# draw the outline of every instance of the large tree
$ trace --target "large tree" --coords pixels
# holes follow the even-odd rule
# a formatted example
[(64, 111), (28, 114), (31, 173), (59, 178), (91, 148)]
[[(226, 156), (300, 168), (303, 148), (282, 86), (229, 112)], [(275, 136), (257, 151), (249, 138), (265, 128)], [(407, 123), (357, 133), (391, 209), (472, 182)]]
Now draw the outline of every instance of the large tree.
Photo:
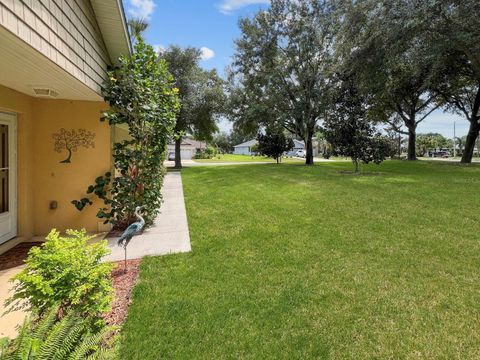
[(234, 146), (231, 141), (229, 134), (224, 132), (222, 132), (214, 134), (211, 144), (213, 144), (219, 153), (223, 153), (223, 154), (232, 152)]
[(182, 137), (187, 134), (194, 136), (197, 140), (211, 140), (213, 134), (218, 130), (217, 125), (217, 118), (222, 112), (224, 100), (223, 82), (215, 70), (208, 71), (201, 68), (199, 64), (201, 57), (201, 50), (190, 47), (184, 49), (177, 46), (172, 46), (159, 54), (159, 58), (167, 61), (169, 70), (173, 76), (175, 85), (179, 90), (179, 95), (181, 106), (176, 122), (174, 130), (175, 136), (175, 168), (181, 168), (181, 147)]
[(377, 113), (378, 120), (386, 122), (398, 132), (408, 136), (408, 160), (416, 160), (416, 131), (418, 124), (426, 119), (428, 115), (437, 108), (436, 95), (429, 87), (436, 57), (430, 50), (430, 45), (423, 36), (424, 24), (415, 19), (416, 0), (397, 1), (359, 0), (345, 9), (341, 34), (342, 40), (338, 46), (346, 67), (355, 69), (358, 74), (363, 91), (370, 94), (369, 107)]
[(465, 163), (471, 163), (475, 145), (480, 133), (480, 23), (479, 19), (480, 9), (480, 2), (476, 0), (424, 0), (416, 10), (415, 14), (417, 21), (421, 22), (426, 30), (425, 34), (432, 43), (434, 56), (438, 59), (436, 75), (433, 88), (440, 94), (441, 100), (446, 106), (447, 110), (464, 116), (470, 125), (461, 161)]
[(328, 104), (329, 76), (333, 58), (333, 10), (330, 2), (314, 0), (272, 0), (270, 9), (258, 12), (253, 18), (245, 18), (240, 21), (241, 37), (236, 42), (236, 50), (230, 79), (232, 84), (230, 98), (233, 110), (232, 115), (235, 122), (249, 129), (280, 125), (290, 132), (302, 138), (306, 147), (306, 165), (313, 165), (313, 151), (312, 138)]
[[(478, 138), (480, 130), (480, 76), (477, 80), (470, 63), (466, 62), (459, 66), (446, 62), (441, 78), (440, 83), (435, 86), (447, 111), (463, 116), (470, 124), (469, 129), (464, 146), (461, 162), (466, 163), (470, 163), (472, 159), (476, 141)], [(460, 64), (457, 56), (453, 60), (454, 63)]]

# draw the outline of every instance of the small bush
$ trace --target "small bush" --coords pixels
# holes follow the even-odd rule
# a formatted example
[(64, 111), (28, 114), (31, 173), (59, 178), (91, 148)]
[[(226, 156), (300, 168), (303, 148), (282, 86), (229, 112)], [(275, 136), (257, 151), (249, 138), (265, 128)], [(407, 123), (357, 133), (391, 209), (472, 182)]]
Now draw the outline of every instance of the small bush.
[(210, 159), (214, 158), (217, 154), (217, 152), (215, 148), (209, 145), (206, 148), (199, 151), (194, 155), (194, 159)]
[(110, 275), (113, 265), (109, 263), (101, 263), (101, 259), (109, 252), (105, 242), (100, 242), (88, 245), (87, 243), (92, 237), (87, 236), (85, 229), (81, 231), (67, 230), (68, 237), (62, 237), (55, 229), (50, 232), (42, 246), (32, 248), (26, 261), (26, 268), (14, 277), (11, 281), (16, 281), (14, 288), (14, 295), (7, 301), (7, 305), (12, 305), (11, 310), (26, 307), (34, 309), (41, 313), (56, 304), (60, 304), (60, 308), (64, 310), (71, 308), (86, 316), (99, 320), (102, 313), (109, 311), (111, 302), (113, 298), (113, 289)]

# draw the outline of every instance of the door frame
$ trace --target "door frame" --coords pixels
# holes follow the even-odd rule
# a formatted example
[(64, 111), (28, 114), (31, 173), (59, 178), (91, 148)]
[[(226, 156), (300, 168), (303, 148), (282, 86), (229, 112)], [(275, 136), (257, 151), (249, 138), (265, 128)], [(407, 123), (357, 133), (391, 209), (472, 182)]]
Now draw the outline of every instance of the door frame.
[(17, 236), (18, 219), (17, 206), (17, 114), (8, 112), (0, 111), (0, 124), (4, 124), (8, 125), (9, 165), (9, 208), (8, 212), (0, 214), (0, 220), (10, 216), (11, 224), (11, 231), (1, 236), (0, 237), (0, 245)]

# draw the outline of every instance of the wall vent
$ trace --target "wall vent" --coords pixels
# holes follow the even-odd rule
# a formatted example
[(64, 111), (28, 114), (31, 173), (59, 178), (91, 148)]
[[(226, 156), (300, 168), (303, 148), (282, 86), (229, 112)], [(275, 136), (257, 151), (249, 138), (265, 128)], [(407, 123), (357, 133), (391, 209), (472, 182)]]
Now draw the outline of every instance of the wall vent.
[(49, 88), (44, 88), (37, 87), (33, 88), (34, 91), (36, 96), (41, 97), (55, 98), (59, 95), (57, 91), (54, 90)]

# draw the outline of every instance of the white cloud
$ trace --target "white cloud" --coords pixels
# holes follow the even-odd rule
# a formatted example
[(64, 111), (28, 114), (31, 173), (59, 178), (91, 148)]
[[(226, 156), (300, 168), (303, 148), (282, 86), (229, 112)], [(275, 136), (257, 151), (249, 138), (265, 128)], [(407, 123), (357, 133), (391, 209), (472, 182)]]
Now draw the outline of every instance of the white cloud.
[(128, 12), (132, 17), (137, 18), (146, 19), (148, 20), (153, 12), (156, 5), (153, 0), (129, 0), (129, 3)]
[(271, 0), (223, 0), (221, 4), (220, 2), (219, 8), (220, 12), (224, 13), (225, 14), (229, 14), (238, 9), (249, 5), (256, 4), (269, 4)]
[(201, 52), (201, 59), (204, 60), (208, 60), (214, 57), (215, 56), (215, 52), (207, 47), (202, 47), (200, 48)]

